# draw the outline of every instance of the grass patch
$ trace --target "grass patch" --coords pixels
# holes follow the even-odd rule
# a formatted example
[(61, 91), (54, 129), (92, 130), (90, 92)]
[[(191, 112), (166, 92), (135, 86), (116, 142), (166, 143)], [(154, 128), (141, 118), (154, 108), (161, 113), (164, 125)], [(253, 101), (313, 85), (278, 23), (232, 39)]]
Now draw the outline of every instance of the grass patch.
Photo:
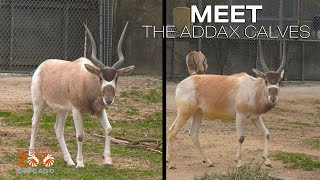
[(126, 112), (126, 115), (130, 116), (135, 115), (139, 115), (140, 114), (139, 110), (135, 108), (130, 106), (130, 108), (129, 106)]
[[(155, 176), (155, 174), (161, 174), (161, 171), (154, 169), (143, 170), (137, 169), (120, 169), (116, 168), (108, 169), (103, 166), (95, 164), (90, 163), (86, 163), (84, 168), (78, 169), (74, 167), (67, 167), (64, 163), (62, 159), (56, 161), (52, 167), (54, 169), (54, 173), (50, 174), (32, 174), (34, 173), (28, 174), (26, 173), (18, 174), (15, 169), (9, 171), (12, 179), (45, 179), (63, 179), (67, 178), (78, 179), (117, 179), (121, 180), (130, 179), (140, 179), (140, 177), (148, 179), (161, 179), (161, 176)], [(44, 167), (38, 167), (34, 169), (38, 170)]]
[(130, 91), (129, 92), (128, 94), (135, 97), (142, 97), (144, 93), (143, 92), (139, 90), (134, 89)]
[(306, 145), (310, 146), (311, 148), (320, 150), (320, 139), (305, 139), (304, 141), (303, 139), (303, 144)]
[(278, 152), (272, 156), (277, 160), (281, 160), (287, 167), (292, 168), (297, 168), (307, 170), (313, 170), (317, 168), (320, 168), (320, 160), (315, 157), (311, 156), (301, 153), (297, 153), (281, 152)]
[(121, 98), (125, 98), (129, 96), (129, 93), (126, 91), (122, 91), (121, 93), (120, 91), (120, 96)]
[(19, 139), (14, 142), (15, 146), (18, 147), (28, 147), (29, 146), (29, 142), (30, 140), (28, 135), (28, 139), (23, 140), (25, 139)]
[(151, 89), (151, 91), (150, 89), (146, 95), (144, 95), (144, 98), (148, 100), (153, 103), (158, 103), (162, 102), (162, 95), (161, 91), (155, 89)]
[(161, 90), (155, 89), (149, 89), (148, 92), (144, 93), (145, 92), (135, 89), (133, 89), (129, 91), (124, 91), (120, 92), (120, 97), (123, 98), (133, 97), (134, 98), (144, 99), (147, 100), (152, 103), (158, 103), (162, 102), (162, 94)]
[[(4, 117), (1, 122), (5, 122), (8, 126), (13, 126), (15, 127), (20, 126), (27, 127), (31, 127), (32, 121), (32, 117), (33, 113), (32, 109), (26, 109), (28, 110), (19, 111), (14, 113), (8, 112), (0, 112), (0, 116)], [(55, 114), (44, 113), (42, 118), (40, 122), (40, 126), (46, 125), (50, 125), (53, 123), (55, 123)]]
[(0, 112), (0, 117), (9, 117), (11, 114), (11, 112)]
[(312, 126), (308, 123), (303, 122), (299, 121), (295, 121), (293, 122), (289, 122), (289, 124), (299, 125), (300, 126), (306, 127), (310, 127)]
[(146, 116), (144, 119), (135, 121), (119, 121), (111, 122), (112, 127), (115, 127), (113, 131), (112, 132), (113, 136), (117, 137), (121, 137), (125, 138), (128, 137), (128, 139), (135, 140), (151, 137), (158, 139), (162, 139), (162, 111), (156, 111), (150, 115)]
[(4, 122), (9, 126), (21, 126), (25, 127), (27, 126), (31, 127), (31, 123), (32, 113), (29, 113), (25, 111), (21, 111), (21, 112), (7, 114), (2, 120), (2, 122)]
[[(112, 147), (111, 149), (112, 153), (116, 154), (123, 157), (135, 157), (141, 159), (145, 160), (144, 161), (156, 164), (161, 164), (162, 162), (162, 154), (156, 154), (152, 152), (148, 151), (144, 149), (130, 148), (122, 146), (110, 146)], [(101, 150), (100, 152), (102, 152)]]
[(211, 174), (205, 174), (204, 176), (194, 178), (197, 180), (241, 180), (271, 180), (271, 179), (268, 175), (268, 173), (262, 170), (261, 171), (261, 166), (257, 165), (245, 165), (245, 166), (233, 170), (228, 172), (227, 174), (216, 174), (218, 173)]
[(16, 160), (18, 160), (17, 153), (15, 152), (6, 152), (4, 155), (2, 160), (7, 163), (15, 163), (19, 162)]
[(26, 102), (26, 105), (33, 105), (33, 103), (31, 102)]
[(296, 110), (292, 109), (287, 109), (276, 106), (276, 107), (271, 110), (274, 112), (276, 112), (281, 114), (284, 113), (296, 113)]
[(226, 123), (235, 123), (236, 121), (236, 119), (234, 118), (228, 118), (224, 119), (220, 119), (221, 122)]

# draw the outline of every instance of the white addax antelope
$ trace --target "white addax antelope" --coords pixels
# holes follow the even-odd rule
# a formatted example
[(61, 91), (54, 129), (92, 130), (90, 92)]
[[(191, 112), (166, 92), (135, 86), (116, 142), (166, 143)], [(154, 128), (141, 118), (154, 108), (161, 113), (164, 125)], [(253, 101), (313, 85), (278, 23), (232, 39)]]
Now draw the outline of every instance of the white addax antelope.
[(207, 70), (208, 66), (207, 60), (203, 53), (200, 50), (199, 52), (195, 51), (191, 51), (186, 57), (186, 62), (188, 70), (191, 76), (192, 75), (201, 74), (205, 74), (206, 70)]
[(190, 76), (178, 84), (176, 88), (176, 92), (175, 101), (177, 109), (177, 116), (174, 122), (167, 132), (167, 155), (166, 159), (169, 164), (169, 168), (174, 168), (171, 162), (173, 147), (173, 143), (179, 131), (191, 116), (192, 124), (189, 134), (198, 152), (208, 166), (214, 166), (206, 156), (202, 150), (198, 139), (200, 126), (203, 118), (217, 119), (235, 117), (238, 141), (238, 146), (236, 156), (237, 167), (242, 165), (240, 158), (242, 149), (242, 144), (245, 138), (243, 128), (246, 119), (251, 119), (254, 124), (263, 135), (264, 141), (263, 157), (267, 166), (271, 166), (271, 162), (268, 157), (268, 150), (269, 132), (264, 125), (262, 119), (262, 115), (272, 109), (278, 103), (279, 84), (283, 76), (286, 56), (285, 53), (285, 44), (283, 48), (283, 55), (281, 64), (277, 71), (270, 71), (265, 62), (262, 53), (261, 44), (259, 41), (259, 51), (261, 64), (265, 73), (259, 71), (255, 69), (252, 70), (259, 78), (254, 78), (245, 73), (234, 74), (230, 76), (220, 75), (196, 75)]
[[(116, 87), (118, 76), (122, 76), (130, 74), (133, 70), (135, 66), (131, 66), (124, 68), (120, 68), (124, 61), (124, 57), (121, 49), (128, 22), (127, 22), (121, 35), (118, 45), (118, 52), (119, 60), (111, 67), (106, 66), (96, 58), (96, 44), (89, 29), (84, 25), (90, 39), (92, 48), (92, 59), (80, 58), (74, 61), (69, 61), (52, 59), (44, 61), (36, 70), (32, 78), (31, 90), (33, 106), (33, 110), (30, 149), (35, 149), (35, 144), (36, 134), (40, 120), (47, 105), (57, 113), (55, 128), (56, 136), (61, 147), (64, 160), (68, 166), (75, 165), (70, 155), (65, 142), (64, 135), (64, 131), (65, 121), (69, 112), (72, 112), (76, 131), (78, 150), (76, 159), (77, 163), (77, 167), (84, 167), (82, 152), (82, 146), (84, 139), (84, 132), (82, 116), (85, 112), (96, 116), (103, 127), (105, 131), (105, 145), (103, 155), (103, 164), (108, 167), (112, 167), (112, 161), (110, 149), (110, 134), (112, 129), (108, 120), (105, 108), (107, 105), (111, 105), (114, 101)], [(32, 155), (31, 150), (28, 154)]]

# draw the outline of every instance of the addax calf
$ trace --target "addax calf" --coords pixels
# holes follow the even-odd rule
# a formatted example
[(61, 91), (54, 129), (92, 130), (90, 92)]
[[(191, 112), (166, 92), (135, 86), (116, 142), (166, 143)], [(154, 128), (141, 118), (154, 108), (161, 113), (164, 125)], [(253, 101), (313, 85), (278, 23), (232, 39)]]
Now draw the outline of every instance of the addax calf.
[[(264, 139), (264, 144), (263, 157), (267, 166), (271, 166), (271, 162), (268, 157), (268, 150), (269, 132), (264, 125), (262, 119), (262, 115), (272, 109), (278, 103), (279, 84), (284, 75), (285, 57), (285, 45), (283, 48), (283, 56), (281, 64), (277, 71), (270, 71), (266, 65), (262, 53), (261, 45), (259, 42), (260, 56), (260, 60), (265, 73), (259, 71), (255, 69), (252, 70), (259, 78), (254, 78), (245, 73), (242, 73), (229, 76), (219, 75), (197, 75), (191, 76), (185, 79), (177, 85), (176, 90), (175, 102), (177, 109), (177, 117), (167, 133), (167, 162), (170, 162), (172, 157), (173, 143), (179, 131), (190, 117), (192, 120), (192, 125), (189, 134), (195, 146), (206, 164), (209, 166), (213, 166), (211, 162), (205, 155), (200, 146), (198, 137), (201, 124), (204, 117), (212, 119), (217, 119), (235, 117), (238, 141), (238, 145), (236, 157), (237, 166), (241, 166), (241, 158), (242, 144), (245, 138), (243, 128), (246, 119), (251, 119), (254, 124), (263, 135)], [(169, 168), (173, 168), (172, 164), (169, 164)]]
[(201, 74), (205, 74), (206, 70), (207, 70), (208, 66), (207, 60), (203, 53), (200, 50), (199, 52), (195, 51), (191, 51), (186, 57), (186, 62), (188, 70), (190, 74), (190, 75)]
[[(32, 126), (31, 133), (30, 149), (34, 149), (35, 145), (36, 134), (40, 120), (45, 109), (48, 106), (54, 110), (57, 114), (55, 128), (56, 136), (61, 147), (64, 160), (68, 166), (75, 165), (70, 155), (65, 142), (64, 135), (64, 131), (65, 121), (69, 112), (72, 112), (73, 117), (76, 129), (77, 142), (78, 146), (77, 161), (77, 167), (84, 167), (82, 152), (82, 146), (84, 139), (84, 132), (82, 116), (85, 112), (96, 116), (103, 127), (105, 131), (105, 145), (103, 155), (104, 159), (103, 164), (108, 167), (112, 165), (112, 161), (110, 149), (110, 139), (111, 127), (106, 114), (105, 107), (112, 104), (114, 101), (116, 87), (118, 77), (129, 74), (133, 71), (134, 66), (130, 66), (125, 68), (119, 68), (125, 60), (121, 48), (128, 23), (127, 23), (118, 42), (118, 52), (119, 60), (111, 67), (106, 66), (96, 58), (96, 45), (91, 33), (85, 25), (85, 28), (90, 38), (92, 49), (92, 61), (86, 58), (80, 58), (74, 61), (57, 60), (53, 59), (44, 61), (36, 70), (32, 78), (31, 92), (32, 96), (33, 108)], [(28, 154), (32, 155), (31, 150)]]

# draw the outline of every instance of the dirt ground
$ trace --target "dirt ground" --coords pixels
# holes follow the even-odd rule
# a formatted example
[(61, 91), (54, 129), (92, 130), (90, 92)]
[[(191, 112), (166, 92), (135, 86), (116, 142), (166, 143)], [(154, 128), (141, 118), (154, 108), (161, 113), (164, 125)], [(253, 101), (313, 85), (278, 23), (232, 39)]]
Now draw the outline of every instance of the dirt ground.
[[(280, 89), (279, 104), (272, 110), (263, 116), (264, 123), (270, 133), (269, 152), (273, 167), (272, 169), (265, 166), (262, 168), (268, 171), (270, 176), (279, 177), (292, 180), (309, 179), (320, 179), (320, 169), (310, 171), (299, 169), (286, 168), (282, 161), (276, 161), (271, 155), (277, 151), (303, 153), (314, 156), (320, 157), (320, 149), (309, 147), (302, 142), (306, 139), (312, 138), (320, 139), (320, 83), (284, 83)], [(214, 163), (214, 167), (208, 167), (201, 162), (200, 156), (193, 147), (192, 142), (188, 135), (188, 131), (190, 127), (191, 121), (187, 122), (178, 135), (174, 145), (174, 149), (172, 161), (177, 169), (167, 169), (167, 180), (192, 179), (197, 176), (201, 176), (207, 173), (226, 173), (236, 167), (235, 160), (237, 140), (235, 123), (225, 122), (218, 120), (204, 120), (202, 124), (200, 136), (200, 144), (208, 158)], [(262, 157), (263, 144), (262, 135), (259, 133), (251, 122), (246, 122), (245, 131), (246, 138), (243, 147), (242, 159), (245, 164), (250, 162), (259, 163), (263, 162)], [(167, 103), (166, 108), (167, 112), (166, 129), (170, 127), (176, 116), (176, 109), (174, 101), (176, 83), (168, 82), (166, 88), (167, 92), (166, 99)], [(294, 122), (300, 122), (307, 123), (307, 126), (302, 126)]]
[[(10, 76), (4, 75), (6, 76), (0, 76), (0, 111), (11, 111), (30, 108), (31, 102), (31, 93), (30, 89), (31, 85), (31, 76), (22, 77), (20, 76)], [(119, 78), (117, 93), (124, 91), (129, 88), (133, 86), (143, 89), (143, 87), (156, 87), (161, 86), (162, 83), (160, 79), (151, 77), (143, 76), (130, 76), (128, 77), (123, 77)]]

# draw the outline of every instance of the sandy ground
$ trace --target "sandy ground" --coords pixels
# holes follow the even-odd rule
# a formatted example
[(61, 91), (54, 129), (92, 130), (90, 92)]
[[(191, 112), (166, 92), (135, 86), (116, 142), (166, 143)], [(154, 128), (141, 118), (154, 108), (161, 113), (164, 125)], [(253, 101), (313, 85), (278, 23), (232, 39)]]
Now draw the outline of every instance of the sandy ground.
[(0, 76), (0, 108), (2, 111), (13, 110), (24, 109), (28, 107), (27, 102), (31, 103), (31, 94), (30, 90), (31, 84), (31, 77), (18, 77), (4, 76)]
[[(305, 153), (306, 154), (316, 156), (320, 158), (320, 149), (316, 149), (306, 145), (302, 142), (306, 139), (313, 138), (320, 138), (320, 83), (285, 83), (281, 88), (279, 98), (279, 103), (277, 107), (264, 115), (264, 123), (270, 133), (269, 153), (272, 155), (277, 151)], [(206, 173), (210, 174), (215, 172), (222, 173), (226, 173), (236, 167), (235, 158), (237, 141), (236, 128), (235, 123), (225, 122), (218, 120), (204, 120), (202, 124), (200, 136), (200, 144), (208, 158), (214, 163), (214, 167), (207, 167), (201, 161), (200, 155), (196, 151), (192, 144), (192, 142), (188, 135), (188, 131), (190, 127), (191, 121), (187, 122), (178, 135), (174, 145), (173, 159), (172, 161), (177, 169), (173, 170), (167, 169), (167, 180), (189, 179), (193, 179), (197, 176), (201, 176)], [(259, 133), (251, 122), (247, 122), (245, 128), (245, 139), (243, 147), (242, 159), (245, 164), (250, 162), (259, 163), (263, 162), (261, 157), (263, 148), (262, 135)], [(277, 161), (271, 156), (273, 168), (263, 167), (265, 170), (269, 171), (269, 175), (286, 179), (294, 180), (307, 179), (320, 179), (320, 169), (309, 171), (287, 168), (281, 161)], [(167, 94), (166, 98), (167, 102), (166, 108), (167, 112), (166, 129), (170, 127), (176, 116), (176, 109), (174, 101), (174, 94), (177, 83), (167, 82)], [(307, 123), (310, 126), (303, 126), (292, 123), (299, 121)]]

